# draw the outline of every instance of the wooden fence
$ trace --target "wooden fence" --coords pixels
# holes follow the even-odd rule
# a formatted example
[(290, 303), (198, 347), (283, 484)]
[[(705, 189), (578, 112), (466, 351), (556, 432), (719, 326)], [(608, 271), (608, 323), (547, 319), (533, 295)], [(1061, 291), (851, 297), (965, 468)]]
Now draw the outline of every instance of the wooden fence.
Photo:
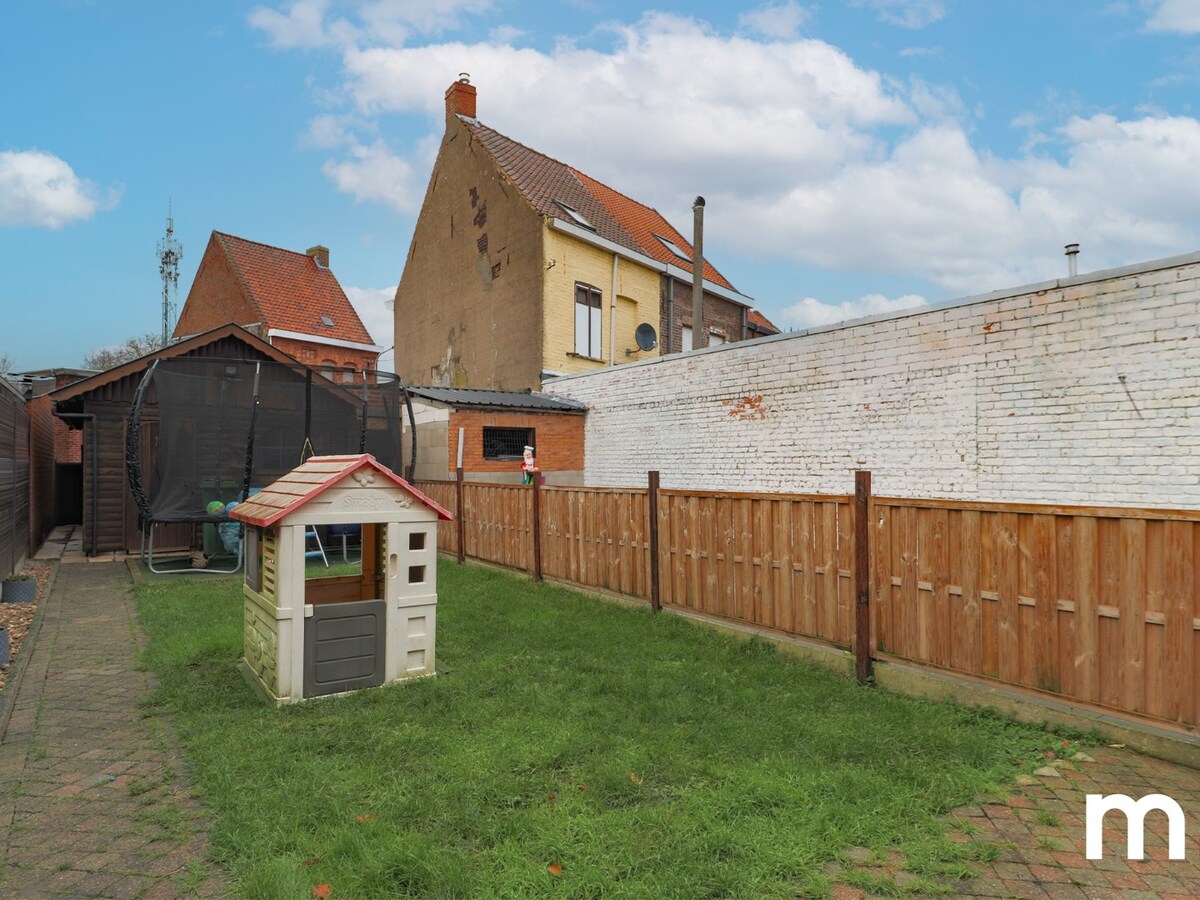
[[(1200, 724), (1200, 602), (1200, 512), (1066, 507), (884, 498), (852, 495), (791, 495), (658, 490), (654, 477), (646, 489), (551, 487), (425, 481), (417, 485), (446, 508), (464, 515), (439, 529), (439, 550), (463, 555), (671, 607), (855, 650), (863, 678), (873, 658), (896, 659), (1037, 691), (1076, 703), (1186, 726)], [(856, 633), (869, 631), (869, 640), (855, 641)], [(861, 524), (855, 509), (867, 510)]]
[(0, 435), (0, 578), (13, 573), (22, 565), (30, 550), (30, 476), (29, 419), (24, 398), (0, 378)]

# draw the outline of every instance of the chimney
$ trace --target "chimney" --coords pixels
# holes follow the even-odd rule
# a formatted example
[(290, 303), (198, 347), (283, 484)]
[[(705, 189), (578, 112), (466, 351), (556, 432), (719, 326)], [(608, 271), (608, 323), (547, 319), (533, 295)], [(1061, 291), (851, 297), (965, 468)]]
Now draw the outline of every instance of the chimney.
[(699, 349), (708, 346), (708, 337), (703, 315), (703, 222), (705, 202), (703, 196), (696, 196), (693, 207), (694, 218), (693, 229), (693, 275), (692, 284), (693, 306), (692, 341), (693, 349)]
[(472, 119), (476, 118), (476, 89), (469, 81), (469, 75), (465, 73), (460, 73), (458, 80), (452, 83), (445, 93), (446, 115), (448, 119), (456, 115), (461, 115)]
[(317, 245), (306, 249), (305, 254), (313, 258), (319, 268), (329, 269), (329, 249), (321, 245)]
[(1077, 276), (1078, 272), (1077, 263), (1077, 259), (1079, 252), (1081, 246), (1077, 243), (1065, 244), (1065, 254), (1068, 258), (1069, 264), (1069, 276), (1073, 278)]

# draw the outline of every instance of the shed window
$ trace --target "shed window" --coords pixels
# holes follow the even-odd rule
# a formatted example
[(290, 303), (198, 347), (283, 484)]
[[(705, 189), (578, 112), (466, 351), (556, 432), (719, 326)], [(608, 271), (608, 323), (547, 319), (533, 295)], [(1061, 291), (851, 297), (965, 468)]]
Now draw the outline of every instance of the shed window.
[(485, 427), (483, 429), (483, 456), (485, 460), (518, 460), (522, 458), (525, 446), (535, 446), (535, 429), (531, 428)]
[(575, 347), (574, 352), (578, 355), (597, 358), (602, 357), (601, 334), (601, 294), (598, 289), (584, 284), (575, 284)]

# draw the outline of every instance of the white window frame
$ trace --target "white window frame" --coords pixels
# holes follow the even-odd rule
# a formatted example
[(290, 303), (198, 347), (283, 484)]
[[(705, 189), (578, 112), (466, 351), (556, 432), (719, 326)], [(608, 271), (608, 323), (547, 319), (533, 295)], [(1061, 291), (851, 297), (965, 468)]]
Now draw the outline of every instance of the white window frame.
[(574, 303), (574, 355), (595, 359), (602, 359), (602, 310), (603, 306), (602, 293), (598, 288), (584, 283), (576, 283)]

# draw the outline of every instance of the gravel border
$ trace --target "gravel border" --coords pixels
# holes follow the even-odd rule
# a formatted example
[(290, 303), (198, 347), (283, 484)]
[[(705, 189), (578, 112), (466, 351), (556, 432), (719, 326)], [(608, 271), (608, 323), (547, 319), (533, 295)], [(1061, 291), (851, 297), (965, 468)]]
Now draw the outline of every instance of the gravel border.
[[(0, 690), (0, 744), (4, 741), (15, 702), (27, 664), (32, 654), (32, 647), (38, 636), (45, 610), (55, 582), (58, 570), (58, 562), (54, 561), (49, 563), (50, 573), (40, 590), (33, 619), (19, 647), (24, 652), (17, 652), (5, 676), (4, 688)], [(47, 561), (37, 561), (42, 564)]]

